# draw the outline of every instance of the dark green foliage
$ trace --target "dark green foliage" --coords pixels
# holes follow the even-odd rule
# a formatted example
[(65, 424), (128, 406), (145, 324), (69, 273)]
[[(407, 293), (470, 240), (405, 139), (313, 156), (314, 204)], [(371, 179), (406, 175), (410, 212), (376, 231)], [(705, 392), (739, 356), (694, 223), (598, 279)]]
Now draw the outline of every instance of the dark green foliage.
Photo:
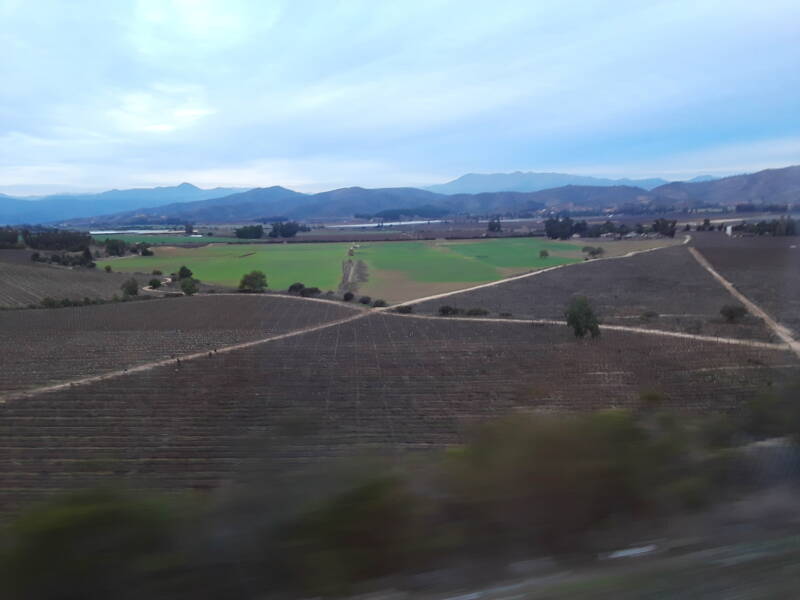
[(294, 237), (299, 231), (308, 231), (311, 229), (306, 226), (293, 221), (287, 221), (285, 222), (277, 222), (272, 224), (272, 228), (268, 235), (272, 238), (287, 238)]
[(402, 305), (395, 308), (394, 307), (394, 311), (400, 314), (409, 314), (413, 313), (414, 307), (414, 305)]
[(243, 276), (239, 284), (239, 290), (243, 292), (263, 292), (267, 287), (267, 280), (265, 275), (262, 271), (254, 270), (249, 273), (244, 275)]
[(604, 253), (604, 249), (601, 247), (586, 246), (582, 248), (582, 252), (586, 253), (592, 258), (596, 258)]
[(79, 252), (90, 246), (92, 242), (90, 234), (83, 232), (55, 229), (51, 230), (47, 229), (39, 231), (31, 231), (26, 229), (22, 231), (23, 241), (28, 247), (39, 250), (63, 251), (72, 252)]
[(727, 323), (735, 323), (740, 321), (747, 314), (747, 310), (742, 305), (725, 305), (720, 309), (720, 313)]
[(343, 298), (344, 302), (349, 302), (353, 300), (354, 299), (354, 295), (353, 293), (348, 291), (344, 293)]
[(193, 277), (193, 273), (189, 268), (185, 266), (181, 266), (178, 272), (178, 279), (183, 280), (181, 279), (189, 278)]
[(387, 302), (385, 300), (381, 299), (377, 299), (372, 302), (372, 306), (377, 308), (380, 307), (384, 307), (388, 306)]
[(264, 230), (263, 225), (254, 225), (250, 226), (246, 226), (239, 228), (235, 229), (234, 233), (237, 238), (244, 239), (257, 239), (262, 238), (264, 234)]
[(104, 270), (107, 274), (108, 273), (112, 272), (112, 268), (111, 265), (106, 265), (104, 266)]
[(0, 227), (0, 249), (9, 249), (16, 248), (21, 246), (19, 242), (20, 232), (16, 229), (8, 227)]
[(660, 234), (667, 237), (674, 237), (676, 231), (677, 221), (660, 218), (654, 221), (652, 228), (653, 232)]
[(466, 316), (485, 316), (489, 314), (488, 310), (481, 308), (470, 308), (465, 313)]
[(194, 233), (194, 229), (193, 224), (187, 222), (184, 226), (184, 231), (186, 235), (190, 235)]
[(495, 217), (490, 219), (487, 226), (487, 232), (502, 232), (502, 227), (501, 222), (499, 217)]
[(300, 293), (305, 287), (303, 283), (299, 282), (295, 282), (289, 286), (288, 291), (291, 293)]
[(160, 276), (163, 274), (161, 270), (156, 269), (151, 272), (152, 275)]
[(321, 294), (321, 290), (317, 287), (304, 287), (300, 292), (301, 297), (312, 297), (317, 296)]
[(548, 250), (544, 249), (541, 249), (539, 253), (539, 257), (543, 259), (549, 257), (549, 253)]
[(798, 235), (798, 229), (796, 220), (789, 217), (781, 217), (780, 219), (769, 221), (762, 221), (755, 223), (742, 223), (733, 227), (733, 231), (758, 235), (785, 236), (794, 236)]
[(587, 298), (583, 296), (579, 296), (572, 299), (565, 312), (565, 316), (568, 326), (572, 328), (576, 337), (582, 338), (589, 334), (594, 338), (600, 335), (599, 325), (599, 321), (592, 308)]
[(7, 540), (13, 550), (5, 558), (2, 575), (3, 597), (30, 600), (67, 600), (132, 598), (129, 587), (139, 589), (142, 597), (151, 597), (146, 592), (148, 585), (154, 582), (174, 564), (175, 558), (171, 537), (176, 515), (170, 515), (162, 504), (108, 491), (79, 493), (33, 510), (14, 523), (7, 533)]
[(125, 296), (133, 296), (138, 295), (139, 287), (138, 281), (134, 278), (130, 278), (123, 283), (120, 288)]
[(363, 296), (358, 299), (359, 304), (360, 303), (366, 305), (370, 304), (372, 300), (371, 297), (367, 296)]
[(447, 305), (439, 306), (438, 313), (441, 316), (453, 316), (464, 313), (463, 310)]
[(149, 282), (149, 286), (154, 289), (160, 288), (161, 286), (161, 280), (157, 278), (151, 278)]
[(107, 238), (103, 243), (104, 247), (105, 245), (106, 253), (110, 256), (123, 256), (130, 250), (130, 245), (126, 242), (122, 240), (116, 239), (111, 239)]
[(199, 291), (199, 281), (191, 277), (186, 277), (181, 279), (180, 280), (180, 288), (183, 293), (187, 296), (193, 295)]

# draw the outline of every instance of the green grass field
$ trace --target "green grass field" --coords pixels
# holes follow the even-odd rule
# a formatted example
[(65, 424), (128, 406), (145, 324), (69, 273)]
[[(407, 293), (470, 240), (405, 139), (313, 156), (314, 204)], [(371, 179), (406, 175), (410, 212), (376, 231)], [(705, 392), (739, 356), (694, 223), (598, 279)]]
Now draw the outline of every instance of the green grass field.
[[(500, 279), (511, 274), (576, 261), (575, 254), (581, 249), (575, 245), (532, 238), (472, 241), (362, 242), (355, 251), (354, 259), (364, 261), (368, 267), (369, 281), (360, 288), (363, 293), (393, 301), (403, 300), (446, 289), (452, 289)], [(182, 265), (188, 266), (202, 282), (235, 287), (243, 274), (255, 269), (266, 272), (270, 289), (281, 290), (297, 281), (326, 290), (336, 290), (341, 280), (343, 262), (351, 243), (290, 244), (223, 244), (192, 248), (161, 246), (153, 248), (155, 255), (151, 257), (134, 257), (99, 261), (100, 267), (110, 264), (115, 271), (148, 273), (157, 268), (166, 274), (177, 271)], [(551, 254), (548, 258), (539, 258), (539, 251), (546, 248)]]
[(118, 239), (132, 244), (139, 243), (144, 243), (154, 245), (185, 244), (205, 244), (215, 242), (224, 242), (247, 243), (247, 240), (243, 240), (235, 237), (219, 236), (205, 237), (188, 237), (184, 235), (176, 234), (101, 234), (92, 236), (96, 242), (102, 242), (106, 239)]

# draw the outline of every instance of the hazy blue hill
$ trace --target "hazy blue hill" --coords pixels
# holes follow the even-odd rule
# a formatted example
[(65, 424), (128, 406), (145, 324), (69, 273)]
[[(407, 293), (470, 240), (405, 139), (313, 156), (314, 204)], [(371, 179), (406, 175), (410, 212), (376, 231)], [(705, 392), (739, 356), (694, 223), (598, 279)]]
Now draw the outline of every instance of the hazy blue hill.
[(556, 173), (514, 172), (512, 173), (478, 174), (472, 173), (464, 175), (450, 182), (426, 187), (427, 190), (445, 194), (457, 194), (462, 193), (473, 194), (489, 192), (513, 191), (522, 192), (532, 192), (571, 185), (590, 186), (629, 186), (642, 188), (646, 190), (668, 183), (666, 180), (658, 178), (636, 180), (626, 179), (611, 179)]
[(675, 182), (656, 188), (651, 192), (663, 198), (690, 204), (715, 203), (730, 205), (741, 203), (800, 203), (800, 165), (785, 168), (764, 170), (756, 173), (739, 175), (699, 182)]
[(95, 225), (164, 224), (185, 222), (200, 223), (248, 221), (271, 216), (287, 216), (285, 211), (308, 200), (309, 196), (278, 186), (265, 188), (256, 188), (246, 191), (198, 201), (173, 203), (154, 207), (140, 207), (135, 210), (116, 213), (104, 213), (89, 218), (71, 219), (66, 224), (77, 227), (89, 227)]
[(62, 194), (46, 196), (35, 199), (25, 199), (0, 195), (0, 223), (10, 224), (31, 223), (44, 223), (145, 208), (172, 203), (190, 202), (229, 195), (243, 190), (236, 188), (224, 188), (202, 189), (188, 183), (183, 183), (177, 186), (115, 190), (92, 194)]

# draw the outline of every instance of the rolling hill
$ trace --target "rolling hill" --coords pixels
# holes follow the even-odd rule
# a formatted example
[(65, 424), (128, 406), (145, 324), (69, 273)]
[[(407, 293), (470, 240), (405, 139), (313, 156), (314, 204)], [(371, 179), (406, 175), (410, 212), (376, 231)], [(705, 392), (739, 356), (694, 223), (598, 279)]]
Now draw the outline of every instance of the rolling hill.
[(52, 222), (150, 207), (173, 203), (191, 202), (226, 196), (243, 190), (233, 188), (201, 189), (187, 182), (176, 186), (119, 190), (116, 189), (100, 193), (90, 194), (64, 194), (47, 196), (35, 199), (14, 197), (0, 194), (0, 224), (12, 224)]
[(473, 194), (489, 192), (514, 191), (519, 192), (534, 192), (542, 190), (567, 186), (581, 186), (604, 187), (624, 186), (637, 187), (648, 190), (667, 183), (665, 179), (655, 178), (635, 180), (629, 179), (612, 179), (559, 173), (519, 172), (486, 174), (470, 173), (446, 183), (429, 186), (425, 188), (430, 191), (446, 194)]

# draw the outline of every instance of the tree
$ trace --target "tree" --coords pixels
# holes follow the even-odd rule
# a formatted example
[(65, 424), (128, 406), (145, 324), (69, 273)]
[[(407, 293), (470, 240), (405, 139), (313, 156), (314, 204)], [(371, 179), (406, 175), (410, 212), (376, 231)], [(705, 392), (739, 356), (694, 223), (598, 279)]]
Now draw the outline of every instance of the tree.
[(572, 328), (576, 337), (582, 338), (589, 334), (594, 338), (600, 335), (598, 319), (593, 310), (587, 298), (583, 296), (579, 296), (572, 299), (565, 312), (566, 321), (568, 326)]
[(502, 227), (501, 222), (499, 217), (494, 217), (489, 220), (487, 228), (487, 232), (502, 232)]
[(189, 268), (185, 266), (181, 266), (178, 272), (178, 278), (181, 280), (188, 278), (192, 278), (193, 274), (193, 273)]
[(184, 226), (185, 233), (186, 235), (190, 235), (194, 233), (194, 231), (193, 224), (187, 222)]
[(353, 292), (344, 292), (343, 299), (345, 302), (349, 302), (353, 300), (354, 296)]
[(180, 280), (180, 287), (182, 292), (187, 296), (191, 296), (199, 291), (198, 285), (199, 281), (191, 277), (187, 277)]
[(239, 228), (235, 229), (235, 234), (237, 238), (244, 239), (258, 239), (263, 237), (264, 233), (264, 229), (262, 225), (254, 225), (250, 226), (246, 226)]
[(255, 292), (259, 293), (264, 291), (267, 287), (267, 280), (265, 275), (262, 271), (254, 270), (249, 273), (244, 275), (243, 275), (239, 284), (239, 290), (243, 292)]
[(104, 269), (106, 273), (110, 273), (112, 272), (112, 268), (111, 265), (105, 265)]
[(541, 249), (539, 253), (539, 257), (542, 259), (544, 259), (549, 257), (549, 253), (548, 250), (544, 249)]
[(746, 315), (747, 311), (743, 306), (737, 305), (726, 305), (721, 308), (720, 313), (727, 323), (735, 323), (742, 319)]
[(372, 306), (377, 308), (380, 307), (386, 307), (387, 305), (386, 301), (382, 299), (377, 299), (373, 301)]
[(131, 278), (127, 280), (120, 286), (124, 296), (133, 296), (138, 295), (139, 283), (135, 278)]
[(149, 281), (149, 285), (152, 289), (156, 289), (160, 287), (161, 287), (161, 280), (157, 278), (153, 278)]
[(293, 221), (287, 221), (283, 222), (277, 222), (272, 224), (272, 229), (267, 236), (273, 238), (281, 237), (284, 238), (294, 237), (299, 231), (310, 231), (309, 227)]
[(290, 293), (300, 293), (305, 287), (303, 283), (299, 282), (296, 282), (289, 286), (288, 291)]

